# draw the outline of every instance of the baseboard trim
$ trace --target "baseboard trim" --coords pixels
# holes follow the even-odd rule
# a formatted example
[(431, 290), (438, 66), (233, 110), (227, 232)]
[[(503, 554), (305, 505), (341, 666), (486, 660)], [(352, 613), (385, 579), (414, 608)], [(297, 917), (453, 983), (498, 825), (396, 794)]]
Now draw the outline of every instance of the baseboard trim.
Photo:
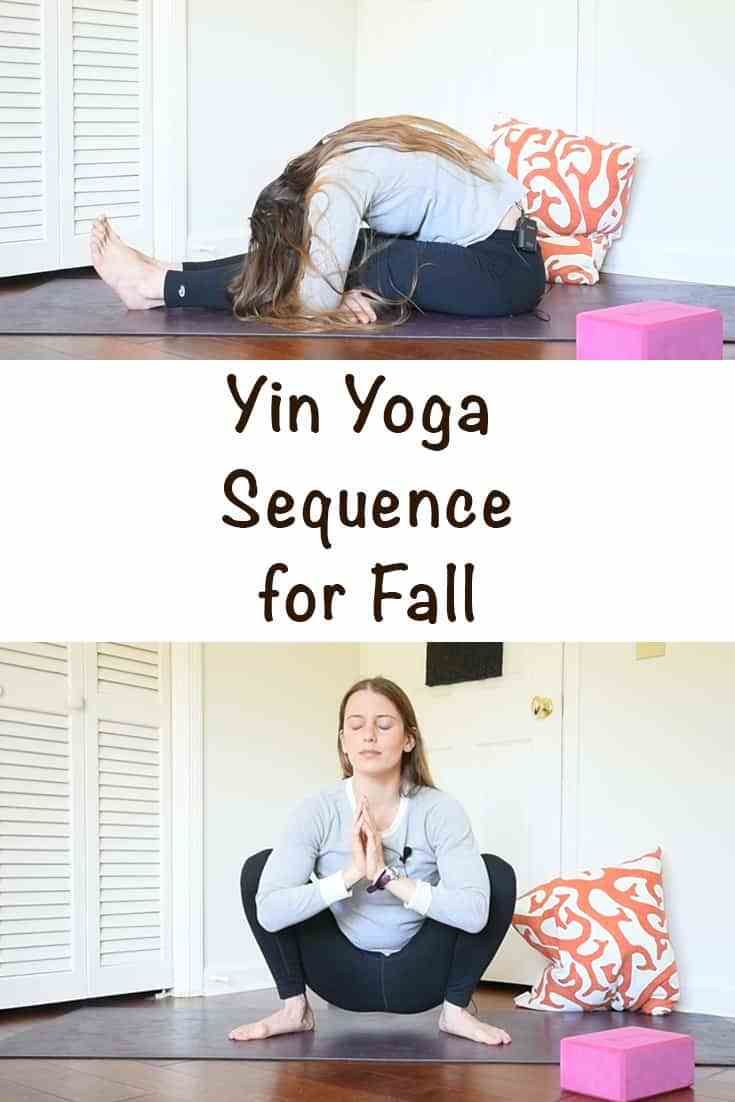
[(630, 244), (625, 240), (613, 244), (603, 266), (603, 273), (632, 276), (677, 283), (693, 283), (733, 288), (732, 268), (732, 256), (724, 250), (712, 251), (704, 253), (683, 249), (663, 248), (656, 242)]
[(255, 965), (248, 968), (222, 966), (205, 968), (202, 995), (207, 996), (270, 989), (275, 990), (275, 985), (271, 975), (265, 963), (261, 965)]
[(721, 1016), (735, 1019), (735, 987), (685, 985), (682, 990), (682, 998), (676, 1007), (677, 1011)]
[(243, 232), (236, 230), (230, 233), (220, 234), (197, 234), (191, 235), (187, 238), (185, 260), (204, 260), (219, 259), (230, 256), (242, 254), (247, 248), (247, 239)]

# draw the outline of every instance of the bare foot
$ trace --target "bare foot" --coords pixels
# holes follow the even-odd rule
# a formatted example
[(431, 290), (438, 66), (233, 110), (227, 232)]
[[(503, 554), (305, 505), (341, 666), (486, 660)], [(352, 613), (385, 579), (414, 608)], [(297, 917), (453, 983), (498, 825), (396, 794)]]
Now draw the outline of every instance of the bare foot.
[(284, 1007), (267, 1017), (253, 1023), (247, 1023), (237, 1028), (228, 1034), (229, 1039), (239, 1041), (262, 1039), (281, 1034), (304, 1031), (309, 1031), (315, 1028), (313, 1012), (303, 996), (303, 1002), (299, 1003), (294, 1000), (288, 1000)]
[(499, 1045), (511, 1043), (511, 1036), (503, 1030), (480, 1021), (473, 1017), (466, 1009), (458, 1007), (445, 1001), (443, 1005), (439, 1021), (439, 1030), (474, 1041), (490, 1045)]
[(126, 244), (112, 228), (106, 216), (99, 216), (95, 221), (90, 234), (90, 252), (93, 265), (100, 276), (118, 295), (129, 309), (145, 309), (163, 305), (163, 286), (167, 266)]

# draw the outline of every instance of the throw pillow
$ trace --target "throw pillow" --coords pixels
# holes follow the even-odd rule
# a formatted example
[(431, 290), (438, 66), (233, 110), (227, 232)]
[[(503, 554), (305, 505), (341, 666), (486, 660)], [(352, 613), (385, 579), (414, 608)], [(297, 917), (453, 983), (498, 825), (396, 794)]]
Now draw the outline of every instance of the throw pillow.
[(519, 1007), (551, 1011), (635, 1010), (654, 1015), (670, 1013), (679, 998), (678, 972), (669, 933), (663, 895), (661, 848), (620, 864), (583, 871), (574, 876), (555, 877), (518, 898), (512, 924), (530, 946), (540, 951), (550, 962), (533, 989), (514, 998)]

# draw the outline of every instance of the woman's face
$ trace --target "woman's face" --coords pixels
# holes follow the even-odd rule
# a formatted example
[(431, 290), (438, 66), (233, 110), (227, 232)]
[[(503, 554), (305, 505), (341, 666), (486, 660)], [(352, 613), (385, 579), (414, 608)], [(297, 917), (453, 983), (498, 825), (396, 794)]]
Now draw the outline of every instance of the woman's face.
[(407, 730), (396, 706), (386, 697), (369, 689), (354, 692), (348, 699), (345, 711), (342, 735), (342, 745), (355, 773), (374, 775), (392, 771), (401, 766), (403, 752), (411, 750), (416, 742), (413, 735)]

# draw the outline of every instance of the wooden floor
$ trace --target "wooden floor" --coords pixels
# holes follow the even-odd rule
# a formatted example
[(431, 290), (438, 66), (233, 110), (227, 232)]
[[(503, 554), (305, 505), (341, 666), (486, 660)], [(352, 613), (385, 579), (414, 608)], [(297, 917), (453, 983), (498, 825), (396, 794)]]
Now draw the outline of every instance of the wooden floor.
[(177, 336), (173, 337), (15, 336), (0, 336), (0, 360), (51, 359), (137, 359), (291, 360), (349, 360), (353, 359), (434, 360), (458, 359), (462, 360), (535, 359), (573, 359), (575, 347), (572, 342), (466, 340), (462, 341), (371, 338), (209, 337)]
[[(554, 1065), (398, 1064), (318, 1062), (175, 1061), (0, 1059), (0, 1102), (123, 1102), (129, 1098), (141, 1102), (296, 1102), (380, 1102), (384, 1100), (434, 1102), (558, 1102), (574, 1102), (582, 1096), (559, 1091), (559, 1067)], [(735, 1102), (735, 1069), (698, 1068), (695, 1088), (657, 1096), (659, 1102)], [(0, 1036), (33, 1029), (34, 1024), (67, 1011), (76, 1004), (5, 1012), (0, 1018)], [(485, 984), (474, 996), (479, 1009), (491, 1015), (493, 1009), (512, 1009), (512, 990)], [(186, 1008), (212, 1000), (178, 1000)], [(124, 1004), (141, 1003), (140, 997), (129, 997)]]
[[(0, 336), (0, 360), (55, 359), (93, 359), (138, 360), (142, 359), (285, 360), (382, 360), (568, 360), (576, 358), (574, 342), (468, 340), (464, 341), (360, 338), (214, 337), (177, 336), (173, 337), (67, 336)], [(735, 343), (724, 345), (724, 359), (735, 359)]]

